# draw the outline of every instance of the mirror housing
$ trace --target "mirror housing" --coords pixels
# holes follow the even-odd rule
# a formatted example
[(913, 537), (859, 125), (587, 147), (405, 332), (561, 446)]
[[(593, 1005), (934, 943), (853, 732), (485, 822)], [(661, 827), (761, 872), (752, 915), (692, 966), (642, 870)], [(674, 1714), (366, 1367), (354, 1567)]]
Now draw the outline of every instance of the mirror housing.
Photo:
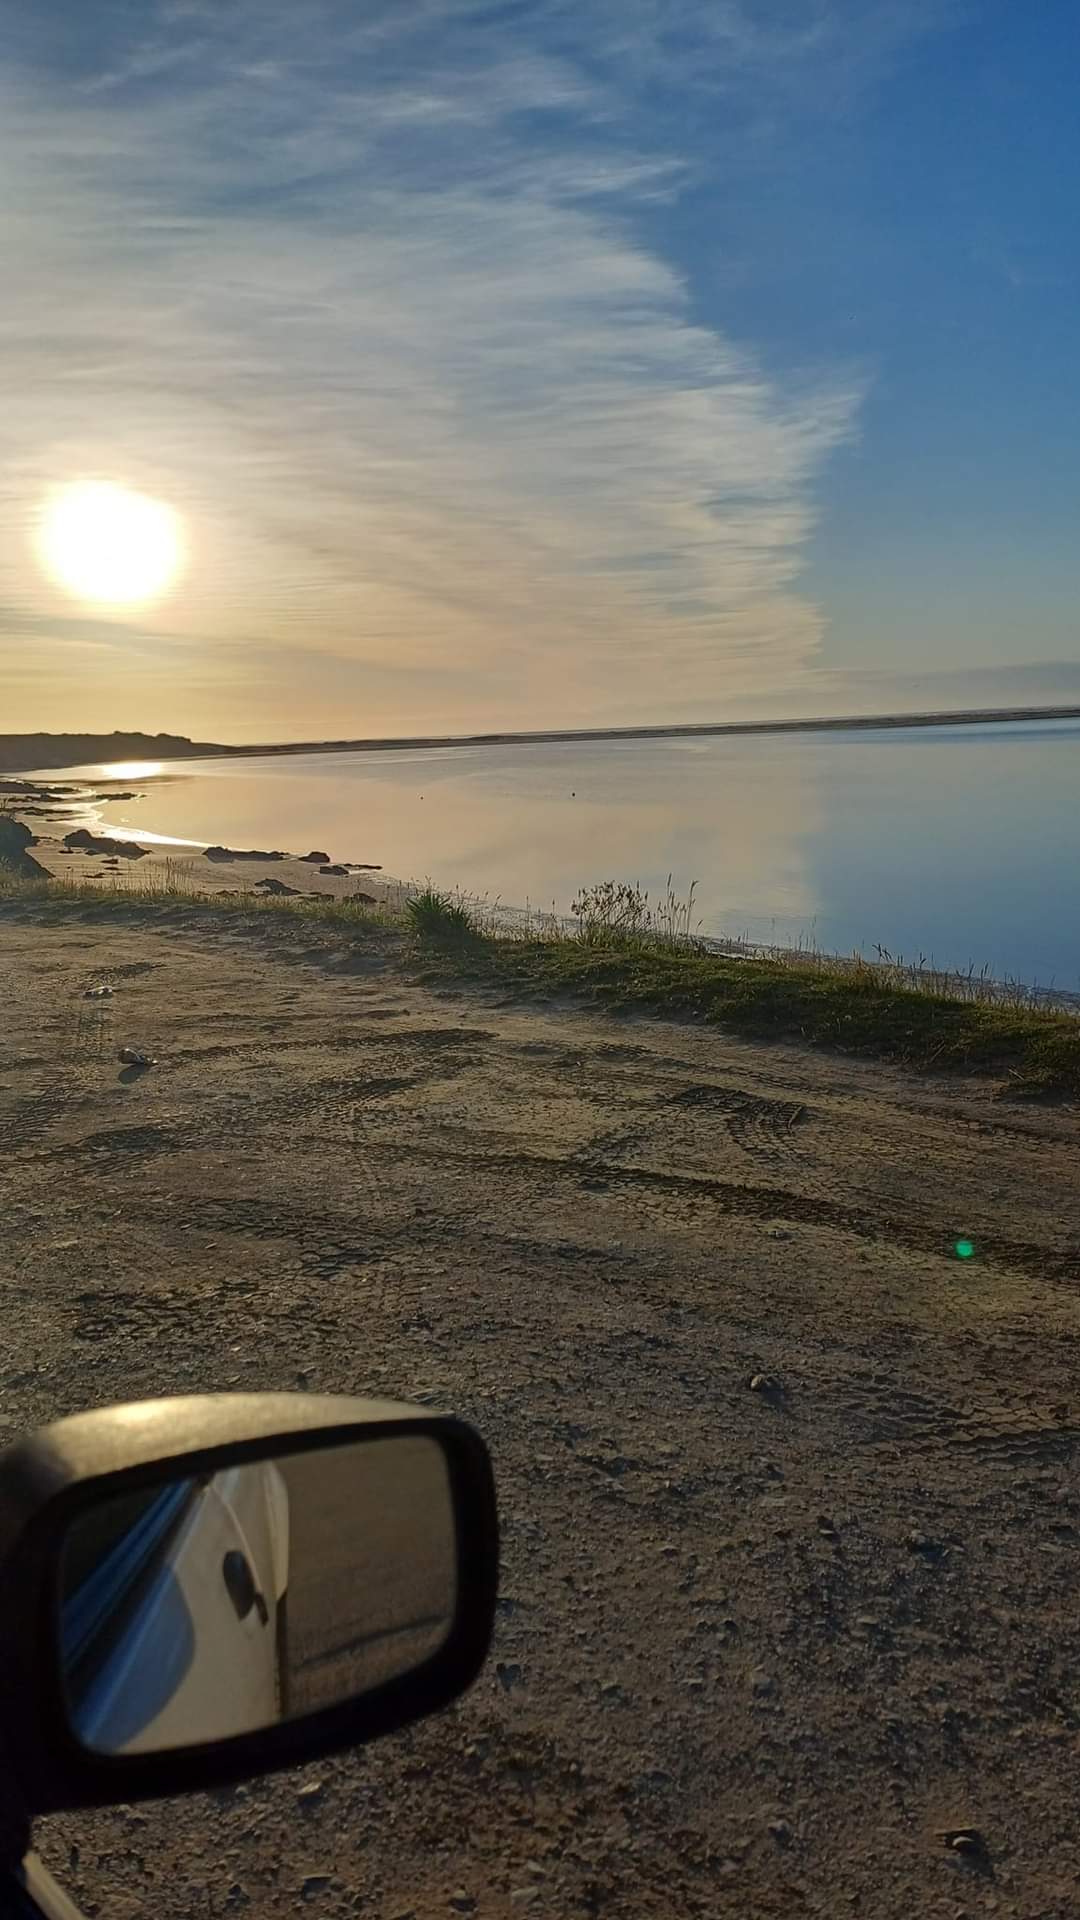
[[(8, 1774), (27, 1815), (197, 1791), (290, 1766), (369, 1741), (446, 1706), (474, 1681), (490, 1646), (497, 1588), (498, 1541), (494, 1486), (487, 1450), (475, 1430), (454, 1417), (391, 1401), (299, 1394), (224, 1394), (149, 1401), (77, 1415), (33, 1433), (0, 1453), (0, 1732)], [(58, 1628), (60, 1559), (73, 1524), (96, 1503), (182, 1476), (208, 1475), (279, 1455), (295, 1456), (402, 1436), (420, 1436), (436, 1442), (443, 1454), (453, 1501), (458, 1573), (456, 1605), (447, 1637), (422, 1664), (357, 1696), (259, 1730), (171, 1750), (128, 1754), (93, 1751), (74, 1736), (62, 1672)]]

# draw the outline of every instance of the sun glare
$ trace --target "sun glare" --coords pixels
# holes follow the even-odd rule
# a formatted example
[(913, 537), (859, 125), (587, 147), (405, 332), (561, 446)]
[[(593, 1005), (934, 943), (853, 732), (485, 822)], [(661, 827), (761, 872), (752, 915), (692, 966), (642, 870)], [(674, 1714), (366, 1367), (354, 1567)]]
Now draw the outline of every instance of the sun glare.
[(80, 482), (63, 487), (46, 503), (37, 532), (38, 553), (46, 570), (63, 589), (80, 600), (126, 605), (153, 600), (164, 594), (175, 581), (184, 560), (181, 519), (167, 504), (109, 482)]
[(106, 764), (102, 767), (102, 775), (109, 780), (126, 781), (148, 779), (160, 775), (164, 770), (164, 763), (160, 761), (132, 761)]

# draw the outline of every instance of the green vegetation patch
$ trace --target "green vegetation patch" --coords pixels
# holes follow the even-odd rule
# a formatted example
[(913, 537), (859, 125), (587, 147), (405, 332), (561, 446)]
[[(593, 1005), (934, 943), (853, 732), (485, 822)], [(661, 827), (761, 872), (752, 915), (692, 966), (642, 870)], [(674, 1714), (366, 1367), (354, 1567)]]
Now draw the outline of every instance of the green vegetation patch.
[(1010, 1092), (1032, 1095), (1080, 1096), (1080, 1017), (1017, 997), (1006, 999), (930, 989), (892, 967), (805, 954), (764, 958), (709, 950), (687, 932), (688, 915), (666, 903), (635, 921), (622, 890), (605, 886), (582, 897), (577, 931), (569, 934), (550, 919), (542, 932), (509, 932), (493, 915), (428, 886), (407, 900), (402, 911), (346, 900), (198, 893), (171, 876), (108, 888), (82, 883), (22, 879), (0, 867), (0, 909), (97, 920), (243, 925), (267, 931), (302, 928), (324, 944), (382, 943), (387, 957), (418, 968), (419, 978), (481, 982), (529, 997), (566, 997), (607, 1007), (703, 1020), (752, 1039), (783, 1041), (898, 1062), (923, 1070), (961, 1069), (999, 1075)]
[(422, 941), (440, 946), (459, 947), (464, 943), (471, 943), (479, 936), (473, 915), (464, 899), (439, 892), (429, 884), (408, 899), (405, 908), (406, 922), (412, 932)]
[(479, 938), (468, 950), (431, 956), (428, 972), (479, 979), (534, 996), (565, 995), (615, 1009), (631, 1009), (703, 1019), (750, 1038), (804, 1044), (936, 1070), (948, 1068), (999, 1073), (1014, 1092), (1080, 1095), (1080, 1019), (1069, 1013), (992, 1004), (890, 984), (870, 965), (744, 958), (710, 952), (656, 947), (644, 941), (604, 948), (592, 940), (550, 937), (518, 940)]

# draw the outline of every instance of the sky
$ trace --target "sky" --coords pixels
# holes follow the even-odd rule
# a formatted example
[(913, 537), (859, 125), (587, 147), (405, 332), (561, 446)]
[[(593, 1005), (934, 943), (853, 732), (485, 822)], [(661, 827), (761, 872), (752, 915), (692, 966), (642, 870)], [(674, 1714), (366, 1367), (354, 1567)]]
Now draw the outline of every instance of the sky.
[[(1080, 249), (1074, 203), (1080, 144), (1074, 94), (1080, 15), (1064, 0), (632, 0), (57, 0), (6, 12), (0, 28), (0, 235), (6, 267), (0, 318), (0, 730), (147, 728), (239, 741), (609, 724), (1080, 699), (1076, 524), (1080, 477), (1075, 325)], [(176, 515), (183, 564), (155, 597), (126, 604), (80, 594), (42, 562), (41, 525), (59, 491), (90, 480), (148, 496)]]

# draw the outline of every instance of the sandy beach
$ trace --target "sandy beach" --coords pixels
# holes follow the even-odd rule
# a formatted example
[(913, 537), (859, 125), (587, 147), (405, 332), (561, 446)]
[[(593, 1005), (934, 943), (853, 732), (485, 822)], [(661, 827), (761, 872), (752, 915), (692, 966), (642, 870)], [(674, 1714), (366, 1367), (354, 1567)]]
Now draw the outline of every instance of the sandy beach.
[[(281, 897), (358, 900), (365, 905), (399, 907), (407, 893), (406, 882), (385, 874), (380, 865), (342, 855), (340, 850), (323, 847), (289, 851), (274, 846), (262, 849), (172, 841), (153, 832), (100, 827), (100, 804), (141, 795), (126, 791), (123, 781), (60, 777), (56, 781), (18, 777), (0, 781), (0, 823), (21, 823), (31, 837), (26, 848), (39, 870), (61, 882), (142, 893), (167, 890), (231, 896), (271, 894)], [(10, 849), (0, 845), (0, 858), (11, 857)]]
[(169, 887), (214, 896), (258, 895), (267, 891), (283, 896), (343, 899), (359, 898), (375, 906), (398, 906), (407, 893), (406, 884), (375, 867), (356, 865), (348, 868), (340, 860), (312, 860), (301, 854), (285, 852), (279, 857), (258, 859), (241, 849), (228, 850), (236, 857), (209, 857), (198, 848), (140, 843), (146, 848), (140, 858), (66, 847), (60, 835), (39, 833), (31, 850), (34, 859), (55, 879), (137, 892)]
[[(2, 912), (7, 995), (0, 1073), (5, 1153), (4, 1436), (85, 1405), (162, 1392), (242, 1386), (391, 1393), (450, 1406), (479, 1425), (493, 1447), (506, 1537), (497, 1645), (486, 1675), (458, 1710), (365, 1754), (191, 1803), (50, 1820), (41, 1847), (81, 1904), (130, 1917), (150, 1910), (307, 1912), (346, 1916), (542, 1915), (1062, 1913), (1075, 1907), (1080, 1846), (1065, 1810), (1077, 1755), (1080, 1253), (1076, 1110), (1011, 1104), (984, 1082), (922, 1079), (876, 1064), (742, 1042), (699, 1027), (515, 1004), (505, 995), (418, 986), (386, 950), (338, 952), (283, 924), (212, 930), (178, 906), (155, 926), (12, 904)], [(157, 1065), (134, 1076), (118, 1059), (124, 1045), (150, 1052)], [(977, 1250), (965, 1264), (951, 1250), (963, 1233)]]

